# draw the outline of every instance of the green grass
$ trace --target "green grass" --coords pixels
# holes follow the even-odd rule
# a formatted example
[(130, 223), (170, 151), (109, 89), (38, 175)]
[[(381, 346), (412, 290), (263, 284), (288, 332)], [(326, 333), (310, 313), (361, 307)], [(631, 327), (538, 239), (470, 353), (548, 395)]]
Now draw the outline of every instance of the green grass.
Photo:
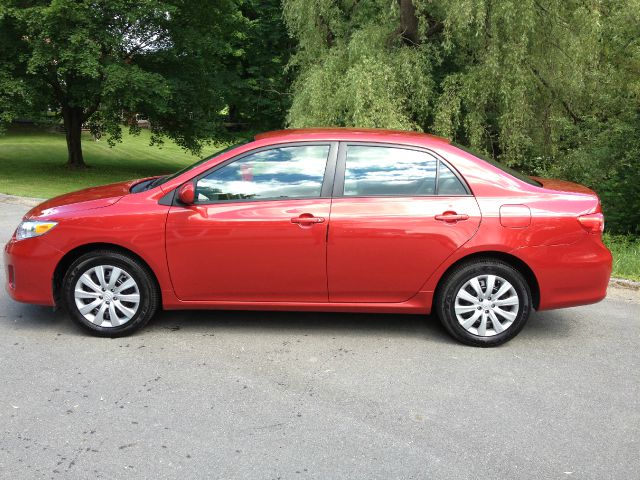
[[(47, 198), (78, 189), (125, 180), (170, 173), (198, 160), (199, 158), (188, 153), (168, 139), (161, 148), (149, 145), (150, 135), (149, 130), (143, 130), (139, 136), (123, 133), (123, 142), (111, 148), (105, 140), (94, 141), (88, 133), (83, 133), (83, 147), (84, 159), (90, 168), (79, 171), (73, 171), (66, 168), (67, 148), (64, 134), (45, 132), (31, 128), (13, 128), (4, 135), (0, 135), (0, 192), (14, 195)], [(203, 150), (203, 156), (212, 154), (224, 148), (227, 144), (207, 145)]]
[(604, 242), (611, 251), (614, 259), (613, 264), (613, 277), (629, 279), (630, 280), (640, 281), (640, 238), (632, 236), (620, 235), (613, 235), (608, 233), (604, 235)]

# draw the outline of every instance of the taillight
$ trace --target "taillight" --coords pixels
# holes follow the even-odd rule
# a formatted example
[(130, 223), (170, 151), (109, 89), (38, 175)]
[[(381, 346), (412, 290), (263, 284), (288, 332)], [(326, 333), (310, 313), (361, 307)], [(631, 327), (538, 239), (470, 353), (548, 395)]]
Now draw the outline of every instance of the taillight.
[(604, 228), (604, 217), (602, 213), (592, 213), (578, 216), (577, 219), (583, 228), (589, 233), (594, 234), (598, 234), (603, 232)]

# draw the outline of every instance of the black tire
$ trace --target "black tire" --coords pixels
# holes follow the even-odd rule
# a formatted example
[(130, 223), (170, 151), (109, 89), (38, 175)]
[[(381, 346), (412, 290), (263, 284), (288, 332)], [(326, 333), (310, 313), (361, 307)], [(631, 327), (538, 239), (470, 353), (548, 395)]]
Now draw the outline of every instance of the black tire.
[[(114, 338), (128, 335), (144, 326), (155, 314), (160, 304), (160, 298), (158, 288), (154, 276), (147, 266), (133, 256), (110, 250), (97, 250), (82, 255), (72, 263), (66, 272), (63, 280), (61, 298), (73, 321), (84, 329), (97, 336)], [(136, 306), (137, 310), (126, 323), (118, 326), (100, 326), (90, 321), (78, 310), (74, 293), (76, 285), (81, 276), (95, 267), (105, 265), (117, 267), (134, 280), (139, 293), (139, 302)]]
[[(532, 299), (529, 285), (521, 273), (511, 265), (502, 261), (494, 259), (479, 259), (470, 261), (459, 266), (447, 274), (442, 280), (438, 288), (435, 300), (435, 310), (441, 322), (452, 337), (468, 345), (482, 347), (492, 347), (502, 345), (517, 335), (526, 323), (530, 315), (532, 303)], [(461, 325), (457, 318), (455, 310), (456, 297), (465, 284), (472, 279), (482, 275), (495, 275), (504, 279), (512, 285), (519, 301), (516, 317), (504, 331), (488, 336), (482, 336), (470, 332)]]

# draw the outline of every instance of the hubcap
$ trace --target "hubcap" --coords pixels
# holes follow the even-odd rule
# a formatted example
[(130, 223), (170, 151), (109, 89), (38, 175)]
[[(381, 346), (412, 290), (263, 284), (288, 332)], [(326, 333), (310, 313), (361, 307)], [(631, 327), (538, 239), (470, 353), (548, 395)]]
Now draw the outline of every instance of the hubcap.
[(90, 268), (82, 274), (75, 285), (74, 297), (76, 306), (85, 319), (98, 326), (105, 327), (116, 327), (125, 324), (134, 317), (139, 307), (140, 299), (140, 294), (138, 286), (134, 279), (123, 269), (109, 265), (101, 265)]
[(502, 277), (494, 275), (479, 275), (466, 282), (458, 292), (455, 299), (455, 313), (458, 321), (462, 327), (470, 333), (479, 336), (493, 336), (503, 332), (511, 326), (516, 318), (519, 310), (519, 300), (518, 295), (513, 286)]

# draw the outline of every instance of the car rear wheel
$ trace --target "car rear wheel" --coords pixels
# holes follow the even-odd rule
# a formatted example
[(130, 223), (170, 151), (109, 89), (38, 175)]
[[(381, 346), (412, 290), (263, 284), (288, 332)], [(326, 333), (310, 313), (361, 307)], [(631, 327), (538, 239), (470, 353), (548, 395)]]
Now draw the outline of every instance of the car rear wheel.
[(73, 262), (67, 271), (63, 281), (63, 298), (71, 317), (75, 322), (95, 335), (110, 337), (124, 336), (144, 326), (154, 315), (159, 304), (159, 296), (154, 278), (146, 266), (134, 257), (109, 250), (89, 252)]
[(523, 275), (511, 265), (501, 261), (488, 259), (468, 262), (460, 266), (447, 275), (438, 291), (435, 308), (441, 322), (453, 337), (469, 345), (485, 347), (498, 346), (513, 338), (524, 326), (529, 317), (532, 303), (530, 289)]

